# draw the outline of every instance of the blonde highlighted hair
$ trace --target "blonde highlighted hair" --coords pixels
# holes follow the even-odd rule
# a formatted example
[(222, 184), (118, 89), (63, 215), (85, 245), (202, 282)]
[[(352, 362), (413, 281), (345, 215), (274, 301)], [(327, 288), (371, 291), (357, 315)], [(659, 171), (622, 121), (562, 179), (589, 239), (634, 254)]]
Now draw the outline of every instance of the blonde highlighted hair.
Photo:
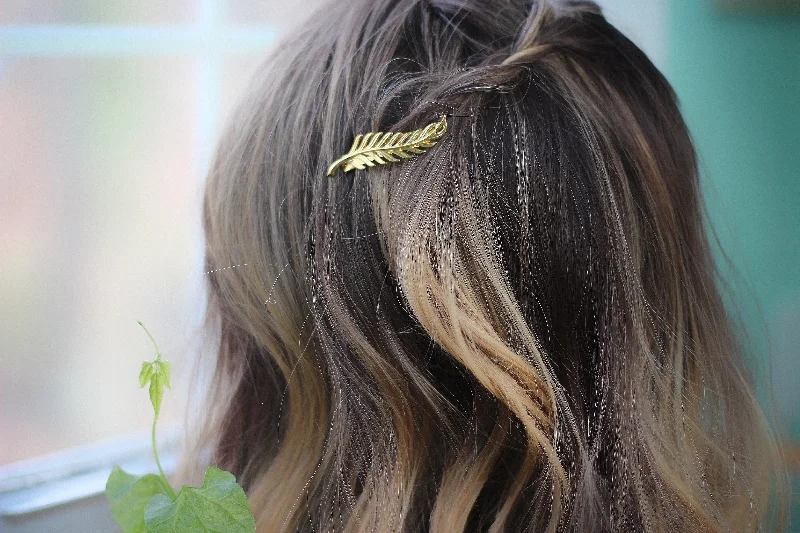
[[(720, 293), (705, 228), (695, 153), (670, 85), (640, 50), (610, 25), (593, 3), (502, 0), (357, 0), (329, 3), (282, 44), (264, 66), (225, 131), (208, 178), (203, 211), (210, 295), (207, 326), (219, 342), (208, 416), (197, 446), (211, 462), (234, 473), (249, 495), (260, 532), (687, 531), (755, 531), (778, 505), (771, 496), (783, 481), (776, 444), (754, 395)], [(326, 177), (327, 165), (347, 150), (356, 134), (371, 131), (411, 131), (436, 120), (446, 113), (448, 128), (436, 146), (410, 160)]]

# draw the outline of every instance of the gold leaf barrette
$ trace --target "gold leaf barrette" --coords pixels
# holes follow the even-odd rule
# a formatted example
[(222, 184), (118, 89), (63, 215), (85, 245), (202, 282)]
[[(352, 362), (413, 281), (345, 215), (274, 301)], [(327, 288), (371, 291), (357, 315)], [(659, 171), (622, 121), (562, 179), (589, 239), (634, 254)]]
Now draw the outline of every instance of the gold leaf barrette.
[(447, 128), (446, 116), (442, 116), (439, 121), (430, 124), (424, 128), (410, 132), (402, 133), (382, 132), (362, 134), (357, 135), (349, 151), (343, 156), (332, 163), (327, 171), (327, 176), (332, 176), (339, 167), (343, 167), (343, 171), (347, 172), (355, 168), (361, 170), (368, 166), (383, 165), (389, 162), (398, 162), (402, 159), (409, 159), (415, 154), (425, 153), (426, 149), (435, 145), (437, 140), (443, 136)]

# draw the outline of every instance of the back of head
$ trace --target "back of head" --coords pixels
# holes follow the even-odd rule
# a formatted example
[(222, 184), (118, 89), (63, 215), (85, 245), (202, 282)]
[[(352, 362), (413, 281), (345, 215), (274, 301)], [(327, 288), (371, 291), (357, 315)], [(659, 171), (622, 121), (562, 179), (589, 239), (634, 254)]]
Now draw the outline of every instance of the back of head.
[[(208, 180), (204, 210), (210, 294), (210, 324), (220, 335), (213, 404), (204, 441), (216, 464), (235, 473), (247, 491), (262, 531), (755, 531), (770, 506), (770, 483), (777, 468), (775, 444), (753, 395), (720, 297), (705, 232), (694, 151), (670, 85), (640, 50), (605, 20), (591, 2), (532, 3), (513, 0), (355, 0), (328, 4), (282, 44), (262, 70), (224, 135)], [(434, 147), (407, 160), (326, 177), (326, 169), (362, 132), (415, 130), (444, 117), (448, 129)]]

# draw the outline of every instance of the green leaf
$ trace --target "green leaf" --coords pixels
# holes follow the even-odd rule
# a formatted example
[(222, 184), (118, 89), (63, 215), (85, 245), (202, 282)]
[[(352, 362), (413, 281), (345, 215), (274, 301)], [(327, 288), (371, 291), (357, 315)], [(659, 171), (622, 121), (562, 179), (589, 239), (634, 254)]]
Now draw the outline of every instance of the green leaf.
[(153, 363), (148, 361), (143, 361), (142, 367), (139, 377), (140, 387), (144, 387), (150, 380), (154, 373)]
[(159, 373), (164, 379), (164, 383), (167, 388), (171, 388), (170, 382), (171, 364), (169, 361), (159, 359), (153, 363), (157, 368)]
[(167, 494), (160, 477), (154, 474), (149, 474), (140, 477), (134, 476), (115, 466), (108, 478), (106, 486), (106, 494), (109, 501), (112, 513), (118, 525), (124, 533), (145, 533), (145, 508), (150, 500), (157, 494)]
[(153, 362), (143, 361), (142, 369), (139, 376), (139, 382), (141, 387), (145, 386), (149, 383), (149, 395), (157, 418), (159, 416), (164, 387), (171, 388), (170, 381), (171, 364), (167, 361), (157, 358)]
[(219, 532), (232, 533), (255, 533), (255, 521), (243, 489), (237, 484), (233, 475), (225, 471), (210, 466), (206, 471), (202, 487), (197, 488), (183, 486), (174, 502), (164, 495), (156, 495), (147, 505), (145, 511), (146, 533), (215, 533)]
[(160, 412), (160, 407), (163, 395), (163, 391), (164, 385), (162, 376), (158, 374), (154, 374), (151, 379), (149, 391), (150, 398), (157, 418)]

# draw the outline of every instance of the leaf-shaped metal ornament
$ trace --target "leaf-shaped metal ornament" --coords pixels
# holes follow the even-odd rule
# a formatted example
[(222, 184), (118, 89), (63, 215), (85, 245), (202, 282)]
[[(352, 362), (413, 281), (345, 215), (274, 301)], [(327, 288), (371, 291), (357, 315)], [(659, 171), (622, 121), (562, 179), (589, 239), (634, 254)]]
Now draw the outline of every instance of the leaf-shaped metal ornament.
[(357, 135), (349, 151), (343, 156), (332, 163), (327, 171), (327, 176), (332, 176), (340, 166), (345, 173), (355, 168), (361, 170), (368, 166), (383, 165), (389, 162), (396, 162), (413, 157), (414, 154), (420, 154), (436, 144), (437, 140), (443, 136), (447, 128), (446, 116), (442, 116), (439, 121), (430, 124), (424, 128), (404, 133), (381, 132), (362, 134)]

